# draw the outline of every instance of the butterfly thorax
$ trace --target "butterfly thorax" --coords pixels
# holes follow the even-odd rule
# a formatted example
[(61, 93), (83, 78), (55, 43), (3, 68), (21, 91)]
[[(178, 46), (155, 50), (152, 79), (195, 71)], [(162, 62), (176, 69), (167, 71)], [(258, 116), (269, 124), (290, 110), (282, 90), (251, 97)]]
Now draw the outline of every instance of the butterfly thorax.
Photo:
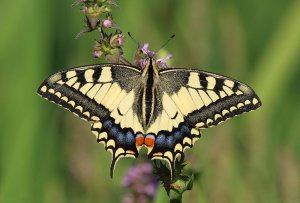
[(149, 58), (143, 71), (142, 78), (143, 76), (143, 86), (141, 91), (141, 95), (142, 110), (141, 115), (142, 113), (142, 124), (144, 129), (147, 129), (149, 125), (150, 125), (154, 118), (155, 111), (157, 100), (157, 82), (159, 78), (158, 71), (158, 69), (155, 63), (155, 59), (153, 58)]

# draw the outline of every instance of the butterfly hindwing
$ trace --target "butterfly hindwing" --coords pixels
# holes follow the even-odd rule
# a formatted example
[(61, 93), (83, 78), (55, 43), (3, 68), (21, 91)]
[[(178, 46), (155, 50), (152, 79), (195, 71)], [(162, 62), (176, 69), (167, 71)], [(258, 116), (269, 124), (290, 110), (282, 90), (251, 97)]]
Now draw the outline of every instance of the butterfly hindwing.
[(138, 153), (135, 143), (135, 137), (142, 129), (140, 122), (137, 118), (134, 101), (136, 96), (136, 90), (140, 85), (141, 70), (132, 67), (108, 64), (100, 65), (80, 67), (57, 73), (51, 76), (41, 84), (38, 93), (43, 97), (69, 110), (78, 116), (88, 121), (92, 121), (92, 131), (96, 136), (98, 142), (104, 143), (106, 150), (110, 151), (113, 157), (111, 167), (111, 176), (112, 176), (115, 164), (119, 158), (124, 156), (137, 157)]
[[(159, 158), (167, 160), (172, 168), (174, 166), (174, 162), (178, 154), (182, 156), (185, 149), (192, 147), (194, 143), (200, 136), (200, 129), (206, 128), (216, 125), (229, 118), (258, 108), (261, 104), (259, 99), (251, 88), (244, 84), (235, 80), (219, 75), (202, 71), (182, 69), (164, 69), (159, 72), (160, 80), (159, 87), (161, 94), (162, 112), (150, 126), (148, 134), (152, 129), (156, 129), (156, 137), (155, 144), (149, 156), (152, 159)], [(168, 123), (167, 127), (161, 127), (156, 123), (163, 122), (159, 120), (163, 120), (164, 123)]]

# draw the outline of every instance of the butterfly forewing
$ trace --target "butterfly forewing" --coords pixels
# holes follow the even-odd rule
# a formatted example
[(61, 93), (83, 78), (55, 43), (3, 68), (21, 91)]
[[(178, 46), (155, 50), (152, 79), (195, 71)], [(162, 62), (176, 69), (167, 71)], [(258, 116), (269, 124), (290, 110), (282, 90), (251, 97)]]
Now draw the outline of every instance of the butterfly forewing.
[(137, 108), (135, 103), (136, 91), (140, 85), (141, 71), (133, 67), (106, 64), (100, 65), (80, 67), (54, 74), (42, 83), (38, 91), (41, 96), (69, 110), (85, 120), (92, 122), (92, 132), (96, 135), (98, 142), (104, 143), (106, 149), (112, 153), (113, 157), (111, 168), (111, 176), (116, 162), (120, 157), (126, 156), (137, 157), (138, 153), (135, 143), (135, 138), (138, 132), (142, 132), (142, 126), (137, 118), (136, 111)]

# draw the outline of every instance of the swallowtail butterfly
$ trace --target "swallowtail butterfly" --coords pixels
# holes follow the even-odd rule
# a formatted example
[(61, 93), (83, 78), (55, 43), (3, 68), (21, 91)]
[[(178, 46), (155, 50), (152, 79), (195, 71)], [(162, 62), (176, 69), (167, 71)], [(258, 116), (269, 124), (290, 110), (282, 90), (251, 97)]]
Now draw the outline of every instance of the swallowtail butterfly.
[(116, 162), (122, 157), (137, 157), (142, 146), (148, 148), (148, 158), (153, 159), (164, 159), (169, 165), (172, 173), (174, 169), (174, 164), (177, 157), (182, 156), (187, 148), (191, 148), (200, 137), (201, 130), (218, 124), (236, 115), (256, 109), (261, 106), (260, 99), (250, 87), (236, 80), (209, 72), (190, 69), (161, 69), (153, 58), (149, 57), (144, 69), (126, 65), (104, 64), (79, 67), (57, 73), (51, 76), (42, 83), (38, 90), (38, 94), (47, 99), (69, 110), (78, 116), (90, 122), (92, 131), (96, 136), (98, 143), (104, 143), (106, 150), (112, 152), (112, 160), (110, 172), (112, 177)]

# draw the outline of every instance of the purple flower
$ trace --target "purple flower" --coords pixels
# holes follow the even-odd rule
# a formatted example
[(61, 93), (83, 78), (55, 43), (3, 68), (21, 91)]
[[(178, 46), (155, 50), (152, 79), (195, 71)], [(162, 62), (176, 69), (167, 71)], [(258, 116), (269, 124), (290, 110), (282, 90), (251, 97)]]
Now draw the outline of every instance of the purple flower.
[(147, 186), (146, 184), (145, 191), (145, 192), (148, 196), (153, 197), (156, 195), (157, 189), (157, 185), (155, 184), (148, 184)]
[(140, 166), (140, 170), (144, 173), (151, 174), (153, 171), (152, 165), (150, 163), (146, 163)]
[(138, 49), (136, 53), (137, 53), (134, 60), (134, 64), (138, 66), (142, 69), (143, 69), (146, 67), (147, 61), (150, 58), (154, 58), (155, 60), (156, 65), (158, 65), (160, 69), (167, 68), (168, 68), (167, 64), (167, 60), (168, 60), (173, 57), (172, 56), (171, 54), (168, 54), (164, 57), (156, 60), (157, 52), (153, 52), (149, 50), (149, 45), (148, 43), (144, 43), (143, 46)]
[(93, 56), (94, 54), (94, 58), (99, 58), (100, 56), (99, 52), (98, 51), (94, 51)]
[(110, 37), (109, 41), (110, 45), (110, 46), (114, 48), (119, 47), (124, 44), (125, 40), (125, 38), (123, 34), (122, 33), (118, 33)]
[(117, 39), (117, 40), (120, 46), (121, 45), (124, 43), (124, 35), (123, 34), (119, 34), (119, 35)]
[(125, 203), (134, 203), (134, 195), (129, 193), (128, 193), (124, 195), (123, 198), (122, 202)]
[(143, 54), (144, 54), (150, 57), (154, 57), (158, 54), (155, 52), (153, 52), (149, 50), (149, 44), (147, 43), (145, 43), (141, 49)]
[(158, 186), (158, 182), (153, 174), (153, 171), (152, 164), (148, 162), (144, 163), (142, 163), (132, 167), (129, 170), (123, 179), (123, 186), (124, 186), (129, 189), (130, 192), (126, 193), (123, 198), (123, 203), (133, 203), (137, 202), (141, 203), (143, 202), (147, 203), (152, 201), (154, 198), (156, 194)]
[(108, 19), (107, 19), (103, 21), (103, 25), (105, 28), (109, 28), (112, 27), (112, 21)]
[(149, 51), (149, 43), (145, 43), (141, 49), (143, 53), (143, 54), (147, 55)]
[(140, 66), (143, 70), (145, 68), (147, 61), (145, 58), (141, 58), (143, 59), (140, 59), (139, 64), (140, 62)]
[(157, 63), (161, 63), (159, 64), (164, 68), (168, 68), (167, 63), (166, 65), (167, 60), (168, 60), (173, 57), (172, 56), (171, 54), (168, 54), (166, 57), (162, 58), (156, 60)]

